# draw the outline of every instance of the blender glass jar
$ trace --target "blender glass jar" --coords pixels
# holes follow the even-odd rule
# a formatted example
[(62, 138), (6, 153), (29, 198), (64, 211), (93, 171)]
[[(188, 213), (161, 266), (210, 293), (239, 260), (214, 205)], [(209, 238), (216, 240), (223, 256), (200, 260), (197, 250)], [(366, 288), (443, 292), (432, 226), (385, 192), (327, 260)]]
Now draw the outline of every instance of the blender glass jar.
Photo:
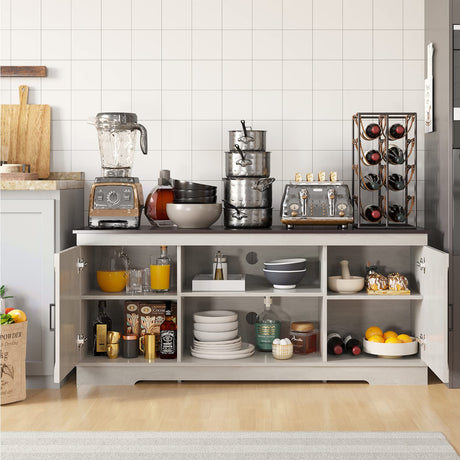
[(95, 125), (98, 133), (99, 146), (101, 158), (102, 174), (105, 177), (131, 177), (131, 170), (134, 160), (134, 155), (137, 132), (138, 129), (141, 134), (140, 143), (142, 152), (147, 155), (147, 133), (145, 127), (137, 123), (137, 115), (133, 113), (110, 112), (97, 114), (95, 121)]

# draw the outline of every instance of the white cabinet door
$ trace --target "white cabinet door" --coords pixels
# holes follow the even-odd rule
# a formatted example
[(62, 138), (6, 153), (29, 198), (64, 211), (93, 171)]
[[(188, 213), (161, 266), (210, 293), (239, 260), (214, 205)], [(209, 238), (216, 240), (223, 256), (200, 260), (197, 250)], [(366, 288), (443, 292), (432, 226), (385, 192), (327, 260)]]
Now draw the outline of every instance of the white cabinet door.
[(421, 303), (420, 310), (415, 312), (415, 331), (417, 336), (422, 336), (422, 342), (420, 346), (420, 352), (421, 358), (426, 364), (438, 377), (442, 382), (447, 383), (449, 378), (448, 365), (448, 276), (449, 254), (427, 246), (416, 249), (416, 265), (414, 269), (423, 299)]
[(54, 379), (55, 383), (61, 382), (75, 367), (81, 359), (84, 347), (79, 347), (77, 341), (79, 335), (83, 333), (81, 323), (81, 274), (78, 268), (78, 261), (81, 256), (82, 248), (77, 246), (70, 248), (55, 255), (56, 289), (56, 317), (55, 344), (55, 358)]
[(0, 207), (0, 220), (1, 226), (0, 243), (0, 282), (6, 286), (8, 295), (14, 295), (13, 299), (7, 299), (7, 306), (13, 306), (24, 310), (28, 318), (26, 370), (28, 376), (37, 376), (52, 375), (54, 359), (54, 334), (50, 326), (51, 304), (54, 304), (54, 282), (53, 257), (55, 250), (55, 203), (53, 199), (43, 200), (2, 200)]

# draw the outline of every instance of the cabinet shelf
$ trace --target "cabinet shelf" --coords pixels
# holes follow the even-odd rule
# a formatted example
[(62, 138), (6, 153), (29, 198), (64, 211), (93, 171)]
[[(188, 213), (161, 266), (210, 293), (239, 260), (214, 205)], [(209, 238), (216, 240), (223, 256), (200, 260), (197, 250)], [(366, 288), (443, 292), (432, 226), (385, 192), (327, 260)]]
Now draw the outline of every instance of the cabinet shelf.
[(277, 297), (322, 297), (322, 293), (320, 288), (310, 288), (302, 287), (294, 289), (276, 289), (264, 286), (250, 286), (244, 291), (223, 291), (219, 292), (213, 291), (192, 291), (189, 289), (184, 290), (181, 294), (184, 297), (238, 297), (242, 296), (247, 297), (262, 297), (266, 296)]
[(375, 301), (402, 301), (423, 300), (423, 295), (418, 293), (412, 293), (408, 295), (370, 295), (365, 292), (361, 292), (353, 294), (345, 294), (335, 293), (331, 291), (328, 291), (327, 296), (327, 300), (364, 300)]
[(280, 360), (273, 358), (272, 353), (256, 351), (251, 357), (232, 360), (217, 360), (203, 359), (191, 356), (190, 352), (187, 352), (183, 355), (181, 365), (187, 366), (189, 365), (194, 366), (198, 365), (215, 367), (220, 366), (247, 366), (251, 367), (258, 366), (297, 366), (301, 367), (316, 366), (324, 366), (320, 353), (313, 353), (306, 355), (293, 355), (292, 359), (284, 360)]
[(128, 294), (124, 291), (120, 292), (112, 293), (103, 292), (99, 290), (95, 289), (96, 290), (90, 290), (81, 296), (82, 299), (87, 300), (177, 300), (177, 291), (173, 290), (166, 293), (157, 293)]
[(169, 360), (157, 358), (151, 361), (147, 360), (142, 356), (138, 356), (137, 358), (129, 359), (124, 358), (120, 356), (115, 359), (110, 359), (106, 356), (98, 356), (86, 355), (85, 358), (80, 361), (79, 366), (97, 367), (103, 365), (103, 366), (122, 367), (145, 366), (156, 366), (166, 367), (177, 366), (178, 363), (176, 359)]
[(353, 356), (345, 355), (337, 356), (327, 355), (327, 366), (346, 367), (402, 367), (425, 367), (426, 365), (420, 358), (419, 354), (397, 358), (383, 358), (365, 353), (363, 353), (358, 356)]

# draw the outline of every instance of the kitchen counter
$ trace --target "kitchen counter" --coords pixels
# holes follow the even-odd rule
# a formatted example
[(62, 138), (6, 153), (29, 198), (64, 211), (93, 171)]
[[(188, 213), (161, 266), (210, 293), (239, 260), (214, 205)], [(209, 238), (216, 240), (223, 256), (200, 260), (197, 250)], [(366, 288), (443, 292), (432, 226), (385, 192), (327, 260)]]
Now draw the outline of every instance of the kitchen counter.
[(0, 190), (56, 190), (79, 189), (84, 187), (84, 173), (80, 172), (51, 172), (48, 179), (30, 180), (6, 180), (2, 179), (0, 182)]
[(305, 245), (316, 245), (361, 246), (365, 245), (376, 246), (401, 246), (424, 245), (428, 243), (426, 230), (410, 228), (389, 230), (381, 229), (356, 229), (340, 230), (335, 227), (303, 226), (288, 230), (281, 226), (274, 226), (270, 228), (240, 229), (229, 229), (217, 225), (207, 229), (158, 228), (149, 226), (142, 226), (136, 230), (100, 230), (88, 229), (74, 230), (78, 245), (125, 246), (138, 246), (160, 244), (175, 246), (188, 245), (198, 246), (203, 245), (236, 245), (245, 246), (268, 245), (281, 243), (286, 246)]

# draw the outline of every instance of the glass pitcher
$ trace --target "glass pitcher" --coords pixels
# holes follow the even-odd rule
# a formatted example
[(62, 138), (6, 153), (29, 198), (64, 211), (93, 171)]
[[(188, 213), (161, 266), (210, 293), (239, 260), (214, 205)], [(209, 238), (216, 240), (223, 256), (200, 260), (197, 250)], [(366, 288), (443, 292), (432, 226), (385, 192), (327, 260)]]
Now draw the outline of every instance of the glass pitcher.
[(107, 248), (101, 258), (101, 261), (96, 273), (97, 277), (97, 282), (101, 290), (105, 292), (119, 292), (125, 289), (126, 283), (126, 273), (128, 266), (127, 259), (122, 250), (118, 248)]
[(140, 146), (143, 153), (147, 155), (147, 132), (144, 126), (137, 123), (137, 115), (133, 113), (111, 112), (105, 113), (98, 113), (95, 119), (95, 124), (98, 134), (99, 146), (101, 158), (102, 175), (105, 177), (130, 177), (132, 167), (134, 160), (134, 152), (137, 134), (136, 130), (140, 131)]

